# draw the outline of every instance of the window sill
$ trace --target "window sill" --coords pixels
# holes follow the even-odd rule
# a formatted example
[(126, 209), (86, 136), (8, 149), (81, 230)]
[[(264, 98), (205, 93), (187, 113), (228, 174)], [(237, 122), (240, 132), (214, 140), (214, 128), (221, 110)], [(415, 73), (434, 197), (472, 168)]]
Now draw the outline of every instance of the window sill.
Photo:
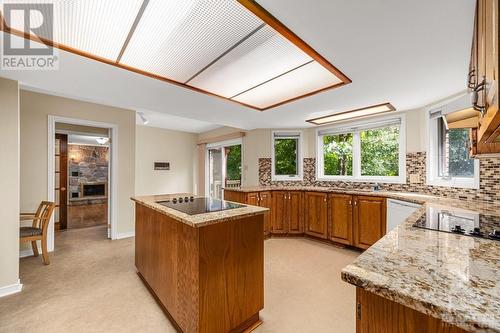
[(436, 179), (427, 180), (426, 185), (431, 186), (436, 186), (452, 188), (475, 189), (479, 189), (479, 182), (474, 179), (465, 179), (455, 178), (450, 180)]
[(294, 182), (294, 181), (298, 182), (303, 181), (303, 177), (294, 177), (272, 176), (271, 179), (271, 181), (290, 181)]
[(375, 178), (355, 178), (351, 177), (333, 176), (324, 176), (322, 177), (316, 177), (316, 181), (339, 181), (346, 182), (369, 183), (379, 183), (384, 184), (382, 183), (395, 184), (406, 184), (406, 177), (399, 177), (389, 178), (385, 177)]

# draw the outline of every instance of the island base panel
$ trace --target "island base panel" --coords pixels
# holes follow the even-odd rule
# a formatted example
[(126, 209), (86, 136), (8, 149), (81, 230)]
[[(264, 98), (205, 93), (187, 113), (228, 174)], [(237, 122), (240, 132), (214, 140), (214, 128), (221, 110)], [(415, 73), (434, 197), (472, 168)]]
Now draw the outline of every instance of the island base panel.
[(367, 291), (357, 286), (356, 295), (356, 333), (466, 333), (467, 331), (436, 318), (412, 309), (403, 305)]

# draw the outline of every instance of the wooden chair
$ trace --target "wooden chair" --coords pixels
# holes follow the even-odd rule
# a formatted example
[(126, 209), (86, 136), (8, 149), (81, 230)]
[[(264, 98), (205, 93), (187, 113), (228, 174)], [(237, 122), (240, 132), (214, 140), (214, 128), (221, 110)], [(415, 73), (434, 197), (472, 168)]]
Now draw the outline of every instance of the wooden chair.
[(32, 227), (20, 227), (20, 242), (31, 242), (33, 252), (35, 257), (39, 255), (37, 244), (37, 240), (41, 240), (43, 262), (47, 265), (50, 263), (47, 247), (47, 238), (48, 226), (55, 207), (55, 203), (47, 201), (42, 201), (37, 210), (36, 213), (21, 213), (21, 218), (24, 220), (33, 220)]

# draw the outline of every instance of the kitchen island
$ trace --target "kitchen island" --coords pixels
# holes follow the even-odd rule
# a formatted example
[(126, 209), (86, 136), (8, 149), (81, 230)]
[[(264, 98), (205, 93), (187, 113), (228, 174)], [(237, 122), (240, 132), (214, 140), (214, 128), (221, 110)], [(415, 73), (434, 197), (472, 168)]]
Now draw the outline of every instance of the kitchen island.
[(139, 275), (179, 332), (244, 332), (252, 330), (260, 324), (259, 311), (263, 309), (264, 298), (263, 215), (267, 210), (266, 208), (243, 205), (237, 208), (190, 215), (181, 211), (161, 204), (185, 195), (183, 194), (133, 197), (136, 209), (135, 264)]
[(357, 320), (357, 332), (412, 332), (447, 333), (480, 332), (500, 332), (500, 241), (468, 236), (462, 234), (423, 229), (414, 227), (423, 218), (429, 218), (429, 212), (436, 210), (456, 214), (470, 214), (475, 212), (479, 219), (490, 218), (482, 222), (490, 224), (490, 230), (498, 230), (498, 222), (500, 218), (500, 210), (498, 206), (469, 202), (449, 200), (446, 204), (444, 200), (438, 204), (434, 202), (427, 202), (401, 225), (395, 228), (362, 254), (351, 264), (342, 270), (342, 279), (356, 286)]

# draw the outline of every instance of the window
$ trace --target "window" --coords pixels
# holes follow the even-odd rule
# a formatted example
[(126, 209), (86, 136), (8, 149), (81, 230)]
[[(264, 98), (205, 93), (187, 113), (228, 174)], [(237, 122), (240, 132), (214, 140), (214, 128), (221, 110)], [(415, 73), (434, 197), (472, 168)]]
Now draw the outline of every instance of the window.
[(399, 175), (399, 126), (388, 126), (383, 128), (366, 130), (360, 132), (361, 148), (361, 176), (384, 176), (391, 177)]
[(352, 123), (348, 126), (323, 129), (318, 131), (318, 146), (317, 179), (322, 180), (341, 180), (403, 183), (406, 181), (405, 158), (404, 115), (397, 118), (384, 118), (372, 123), (360, 122)]
[(353, 160), (353, 133), (346, 133), (348, 134), (327, 135), (323, 136), (323, 147), (324, 169), (324, 175), (343, 175), (352, 176), (353, 172), (352, 164)]
[(302, 168), (301, 145), (301, 132), (273, 132), (272, 137), (272, 180), (302, 180)]
[(450, 127), (441, 111), (431, 111), (429, 119), (429, 137), (427, 179), (427, 184), (432, 185), (467, 188), (479, 188), (479, 168), (478, 161), (469, 157), (469, 129), (463, 128), (454, 128)]

